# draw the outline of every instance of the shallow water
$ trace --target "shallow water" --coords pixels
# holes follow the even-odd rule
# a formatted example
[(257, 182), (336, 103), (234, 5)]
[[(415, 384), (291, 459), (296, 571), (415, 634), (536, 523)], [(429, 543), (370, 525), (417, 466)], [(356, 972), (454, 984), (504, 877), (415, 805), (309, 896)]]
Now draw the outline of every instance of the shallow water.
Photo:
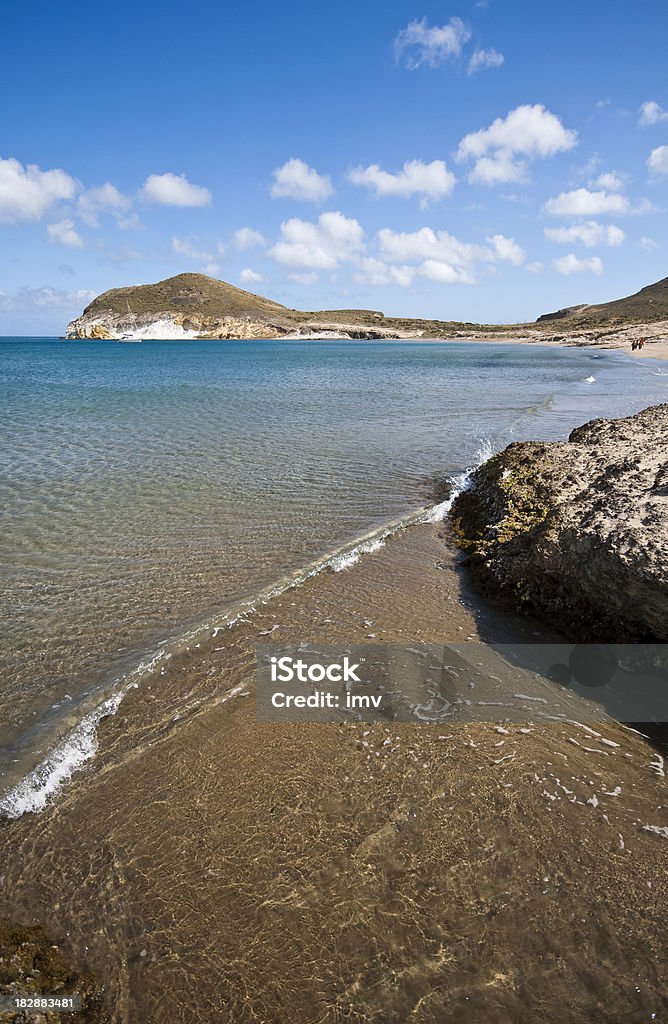
[(149, 342), (134, 346), (49, 339), (7, 339), (0, 342), (0, 387), (3, 403), (0, 485), (0, 618), (2, 634), (0, 712), (0, 794), (40, 761), (60, 736), (166, 639), (178, 636), (371, 529), (412, 512), (429, 500), (429, 477), (460, 472), (511, 439), (564, 437), (573, 426), (596, 415), (622, 414), (666, 398), (668, 380), (651, 361), (634, 363), (620, 354), (573, 349), (475, 344), (316, 342)]
[(528, 701), (525, 722), (509, 721), (507, 699), (490, 708), (487, 723), (465, 722), (449, 716), (435, 723), (263, 724), (256, 720), (253, 697), (253, 642), (270, 637), (280, 643), (430, 643), (456, 641), (476, 656), (477, 640), (542, 643), (550, 634), (531, 620), (480, 607), (436, 524), (407, 528), (343, 573), (324, 572), (258, 606), (254, 615), (176, 654), (128, 694), (118, 713), (101, 723), (99, 754), (41, 814), (0, 822), (0, 912), (19, 922), (40, 922), (79, 968), (94, 971), (113, 1024), (184, 1022), (232, 1024), (371, 1024), (440, 1024), (447, 1020), (494, 1024), (598, 1020), (607, 1024), (660, 1020), (667, 1007), (662, 937), (665, 930), (665, 782), (661, 758), (636, 733), (608, 720), (592, 722), (571, 705), (565, 719), (551, 720), (552, 704)]

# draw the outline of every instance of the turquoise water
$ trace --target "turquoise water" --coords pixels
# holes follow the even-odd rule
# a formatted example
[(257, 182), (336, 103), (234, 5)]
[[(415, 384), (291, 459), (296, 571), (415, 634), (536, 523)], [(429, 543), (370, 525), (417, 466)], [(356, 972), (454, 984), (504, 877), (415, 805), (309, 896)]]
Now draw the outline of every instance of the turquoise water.
[(574, 426), (597, 415), (622, 415), (667, 398), (668, 373), (652, 360), (636, 361), (616, 352), (488, 344), (341, 342), (146, 342), (135, 345), (43, 339), (0, 340), (0, 452), (0, 680), (0, 770), (8, 781), (25, 761), (43, 754), (46, 734), (68, 721), (82, 700), (131, 669), (163, 639), (174, 636), (376, 526), (430, 503), (430, 477), (457, 473), (476, 463), (482, 450), (496, 450), (515, 438), (564, 438)]

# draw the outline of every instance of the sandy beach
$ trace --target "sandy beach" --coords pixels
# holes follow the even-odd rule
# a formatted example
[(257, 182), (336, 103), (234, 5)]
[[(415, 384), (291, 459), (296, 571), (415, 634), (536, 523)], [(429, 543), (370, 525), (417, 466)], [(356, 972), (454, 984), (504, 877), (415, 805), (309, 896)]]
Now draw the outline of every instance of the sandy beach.
[(668, 340), (658, 340), (648, 342), (641, 350), (631, 354), (643, 358), (654, 358), (664, 360), (668, 359)]
[[(439, 526), (417, 526), (406, 531), (344, 573), (326, 573), (269, 602), (250, 620), (175, 657), (159, 679), (129, 694), (119, 716), (103, 721), (96, 771), (79, 773), (47, 815), (3, 824), (4, 902), (12, 916), (40, 920), (77, 965), (102, 982), (110, 1020), (253, 1022), (420, 1021), (536, 1021), (643, 1021), (666, 1008), (661, 950), (666, 881), (661, 865), (665, 802), (660, 756), (642, 737), (616, 723), (546, 722), (528, 710), (524, 722), (464, 723), (433, 725), (261, 725), (254, 719), (252, 643), (269, 635), (281, 642), (408, 642), (545, 641), (552, 635), (537, 623), (488, 607), (482, 613)], [(209, 679), (209, 698), (195, 698), (200, 680)]]
[[(569, 330), (568, 325), (564, 324), (563, 332), (559, 330), (558, 320), (547, 329), (546, 324), (541, 328), (531, 326), (521, 331), (513, 332), (512, 327), (497, 331), (492, 330), (477, 334), (457, 335), (452, 339), (457, 341), (500, 342), (511, 344), (523, 344), (572, 347), (587, 347), (607, 349), (624, 349), (632, 356), (665, 360), (668, 356), (668, 321), (632, 324), (614, 328)], [(644, 337), (645, 343), (642, 349), (633, 351), (632, 342)]]

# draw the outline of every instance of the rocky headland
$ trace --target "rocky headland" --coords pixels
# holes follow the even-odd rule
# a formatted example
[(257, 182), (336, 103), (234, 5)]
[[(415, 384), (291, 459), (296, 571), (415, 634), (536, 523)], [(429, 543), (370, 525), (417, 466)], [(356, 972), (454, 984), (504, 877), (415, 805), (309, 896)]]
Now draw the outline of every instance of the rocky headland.
[(450, 516), (457, 543), (467, 552), (473, 577), (485, 594), (510, 600), (515, 606), (537, 615), (577, 642), (668, 642), (668, 405), (662, 404), (621, 420), (594, 420), (574, 430), (566, 442), (515, 442), (481, 466), (473, 476), (471, 486), (456, 499)]
[(204, 275), (185, 273), (156, 284), (114, 289), (100, 295), (88, 305), (82, 315), (67, 325), (66, 337), (74, 339), (123, 339), (126, 335), (134, 338), (273, 339), (306, 336), (336, 337), (379, 340), (398, 338), (413, 339), (442, 336), (451, 325), (435, 321), (389, 318), (375, 310), (326, 310), (311, 312), (296, 310)]
[(413, 340), (510, 341), (526, 343), (551, 343), (580, 346), (623, 347), (642, 336), (648, 344), (647, 354), (657, 353), (668, 337), (668, 278), (644, 288), (634, 296), (601, 305), (581, 305), (545, 314), (533, 323), (499, 325), (385, 316), (383, 312), (366, 309), (345, 309), (308, 312), (298, 310), (201, 274), (184, 273), (157, 283), (113, 289), (98, 296), (66, 328), (67, 339), (133, 340), (152, 339), (273, 339), (307, 337), (382, 340)]

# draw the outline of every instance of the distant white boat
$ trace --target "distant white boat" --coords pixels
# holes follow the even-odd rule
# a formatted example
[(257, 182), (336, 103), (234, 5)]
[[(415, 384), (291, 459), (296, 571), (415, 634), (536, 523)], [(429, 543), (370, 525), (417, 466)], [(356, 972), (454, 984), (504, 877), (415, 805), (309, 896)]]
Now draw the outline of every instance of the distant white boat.
[(133, 333), (127, 332), (122, 334), (117, 340), (121, 342), (131, 343), (135, 342), (140, 344), (143, 338), (136, 336), (137, 325), (136, 322), (136, 318), (131, 308), (128, 300), (126, 300), (129, 315), (131, 316), (135, 331)]

